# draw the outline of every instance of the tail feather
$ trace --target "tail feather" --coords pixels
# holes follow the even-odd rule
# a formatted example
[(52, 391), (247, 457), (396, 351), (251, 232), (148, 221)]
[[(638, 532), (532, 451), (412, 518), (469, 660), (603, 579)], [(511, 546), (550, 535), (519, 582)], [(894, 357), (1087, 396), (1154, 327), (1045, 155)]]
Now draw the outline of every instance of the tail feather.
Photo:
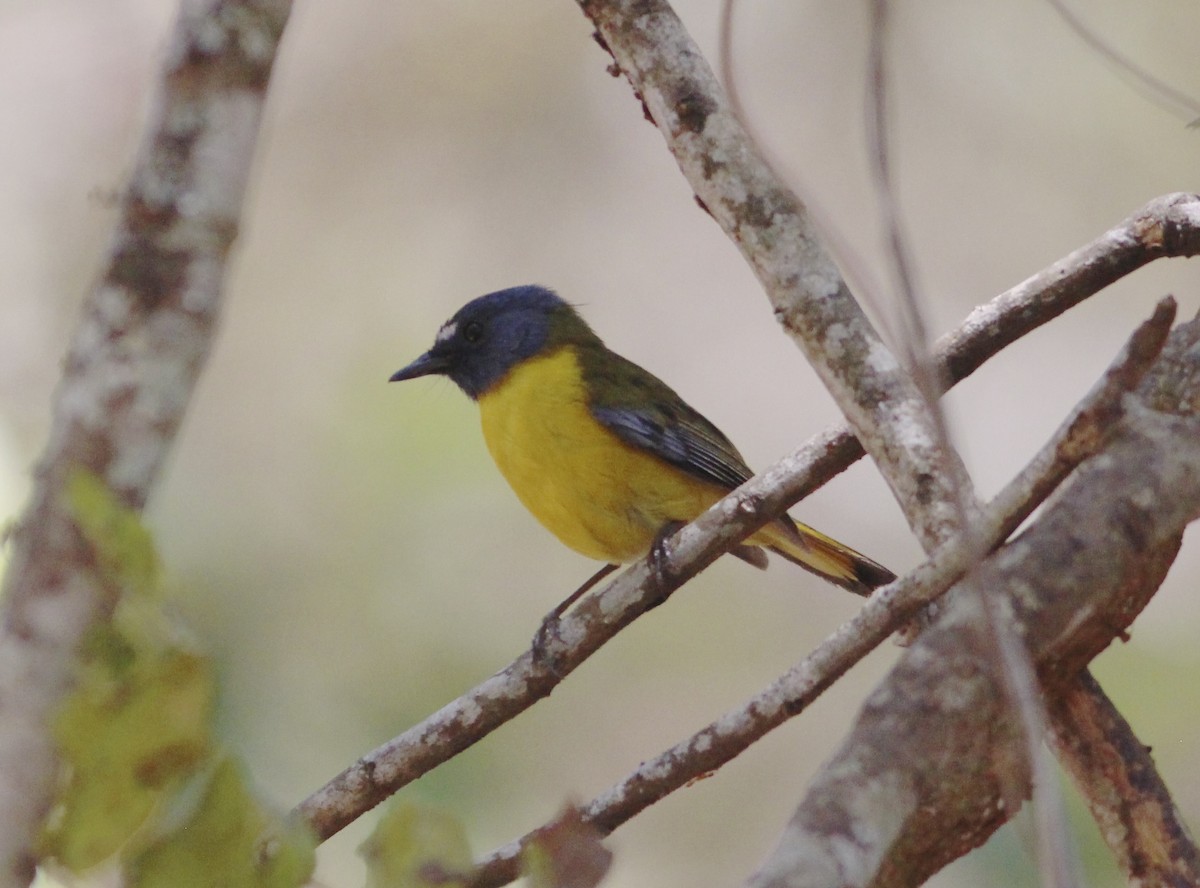
[(891, 582), (897, 577), (891, 571), (860, 553), (805, 525), (789, 519), (784, 522), (775, 522), (756, 533), (751, 541), (764, 546), (777, 554), (840, 587), (860, 595), (869, 595), (874, 589)]

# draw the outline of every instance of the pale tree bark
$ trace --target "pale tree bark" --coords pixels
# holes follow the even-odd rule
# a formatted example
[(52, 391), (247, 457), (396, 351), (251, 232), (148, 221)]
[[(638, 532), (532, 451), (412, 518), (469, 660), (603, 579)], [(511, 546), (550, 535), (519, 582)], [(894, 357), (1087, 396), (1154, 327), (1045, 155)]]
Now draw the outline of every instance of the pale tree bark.
[[(1180, 416), (1148, 406), (1165, 374), (1155, 372), (1130, 403), (1104, 451), (1084, 464), (1057, 498), (1028, 530), (983, 563), (944, 600), (944, 614), (921, 637), (868, 700), (843, 745), (816, 778), (777, 849), (750, 884), (757, 886), (913, 885), (978, 844), (1013, 815), (1028, 790), (1028, 764), (1020, 729), (996, 663), (993, 639), (978, 618), (981, 595), (998, 598), (1036, 664), (1045, 697), (1053, 701), (1075, 693), (1080, 670), (1128, 626), (1153, 595), (1176, 554), (1184, 527), (1200, 513), (1200, 415), (1190, 408)], [(1194, 321), (1175, 335), (1168, 358), (1178, 360), (1195, 346), (1200, 330)], [(1200, 363), (1196, 358), (1183, 384), (1193, 393), (1200, 390)]]
[(187, 0), (172, 34), (153, 114), (130, 182), (121, 199), (119, 220), (104, 271), (84, 304), (54, 400), (50, 437), (37, 468), (34, 494), (15, 531), (3, 598), (3, 633), (0, 637), (0, 886), (23, 886), (33, 878), (35, 840), (51, 799), (57, 760), (47, 724), (71, 683), (76, 648), (87, 629), (112, 605), (64, 496), (71, 473), (85, 469), (104, 480), (123, 504), (140, 511), (152, 491), (211, 345), (221, 302), (222, 285), (244, 197), (270, 72), (290, 9), (287, 0)]
[(804, 205), (768, 165), (739, 122), (702, 55), (667, 2), (617, 2), (582, 0), (581, 8), (596, 27), (598, 37), (633, 86), (701, 204), (737, 246), (761, 282), (778, 320), (803, 352), (837, 402), (863, 447), (875, 460), (926, 550), (949, 540), (958, 524), (963, 506), (974, 503), (969, 480), (957, 454), (944, 446), (933, 413), (914, 381), (886, 347), (851, 294)]

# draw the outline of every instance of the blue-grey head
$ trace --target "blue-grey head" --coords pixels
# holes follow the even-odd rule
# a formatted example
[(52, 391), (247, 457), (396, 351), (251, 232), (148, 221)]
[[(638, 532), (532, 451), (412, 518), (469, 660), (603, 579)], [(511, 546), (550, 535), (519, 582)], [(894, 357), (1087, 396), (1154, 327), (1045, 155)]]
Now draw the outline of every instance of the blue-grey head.
[(446, 375), (473, 399), (477, 399), (496, 385), (519, 363), (567, 344), (599, 344), (599, 340), (574, 308), (548, 288), (526, 284), (479, 297), (466, 304), (439, 329), (433, 347), (389, 378), (392, 382), (430, 375)]

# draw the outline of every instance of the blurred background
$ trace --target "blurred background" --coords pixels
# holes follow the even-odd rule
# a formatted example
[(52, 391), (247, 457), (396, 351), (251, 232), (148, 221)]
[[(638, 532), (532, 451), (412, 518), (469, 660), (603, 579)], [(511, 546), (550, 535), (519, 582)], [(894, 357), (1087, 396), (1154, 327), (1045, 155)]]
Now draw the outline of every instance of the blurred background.
[[(657, 373), (727, 432), (756, 468), (769, 464), (836, 419), (835, 407), (778, 326), (752, 274), (691, 194), (625, 81), (616, 79), (573, 2), (403, 2), (298, 3), (276, 72), (219, 340), (149, 515), (185, 614), (212, 649), (222, 677), (221, 733), (274, 803), (287, 809), (353, 760), (500, 668), (524, 649), (543, 614), (596, 568), (543, 531), (512, 496), (485, 453), (474, 406), (446, 381), (386, 385), (387, 376), (429, 346), (439, 324), (470, 297), (516, 283), (543, 282), (578, 304), (608, 344)], [(1150, 101), (1070, 31), (1046, 1), (895, 3), (892, 34), (895, 161), (903, 210), (933, 333), (945, 332), (972, 308), (1106, 230), (1156, 195), (1200, 188), (1200, 134)], [(117, 195), (130, 165), (175, 5), (157, 0), (0, 0), (0, 515), (16, 515), (47, 428), (49, 402), (80, 301), (102, 264)], [(727, 558), (615, 640), (528, 714), (403, 792), (461, 816), (479, 855), (546, 820), (568, 799), (584, 800), (768, 683), (856, 611), (858, 602), (781, 561), (765, 575)], [(866, 5), (808, 1), (739, 4), (735, 32), (736, 73), (752, 124), (797, 188), (877, 278), (886, 275), (863, 126)], [(737, 884), (755, 867), (897, 651), (887, 644), (801, 716), (723, 770), (655, 807), (614, 835), (611, 886)], [(953, 431), (983, 496), (993, 494), (1045, 439), (1159, 297), (1173, 292), (1189, 317), (1200, 302), (1200, 264), (1169, 260), (1141, 271), (995, 359), (947, 399)], [(1200, 820), (1197, 552), (1193, 540), (1131, 635), (1096, 661), (1095, 672), (1154, 753), (1190, 823)], [(1116, 47), (1177, 88), (1200, 96), (1200, 5), (1167, 0), (1080, 0), (1077, 11)], [(902, 571), (920, 554), (874, 468), (863, 462), (793, 511), (800, 518)], [(936, 877), (933, 885), (1036, 885), (1026, 817)], [(360, 885), (365, 820), (323, 846), (317, 878), (329, 887)], [(1076, 816), (1075, 838), (1093, 885), (1119, 882), (1088, 818)], [(717, 1), (679, 0), (676, 7), (710, 58), (716, 57)]]

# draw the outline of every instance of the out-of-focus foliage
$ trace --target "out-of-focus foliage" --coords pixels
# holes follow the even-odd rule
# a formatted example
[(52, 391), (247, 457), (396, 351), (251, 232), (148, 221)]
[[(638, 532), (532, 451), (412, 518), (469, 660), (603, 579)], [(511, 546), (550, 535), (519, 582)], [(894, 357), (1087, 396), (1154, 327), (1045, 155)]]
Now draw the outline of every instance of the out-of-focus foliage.
[(522, 852), (522, 868), (532, 888), (593, 888), (600, 883), (610, 868), (613, 855), (602, 843), (602, 834), (595, 827), (583, 822), (576, 807), (570, 805), (551, 823), (539, 830)]
[(64, 772), (55, 810), (43, 838), (43, 854), (76, 872), (91, 868), (123, 850), (128, 884), (147, 888), (217, 884), (234, 888), (288, 888), (301, 884), (313, 870), (313, 839), (268, 811), (249, 793), (240, 768), (227, 758), (215, 758), (211, 727), (216, 692), (211, 664), (165, 610), (160, 562), (151, 537), (134, 512), (124, 507), (98, 477), (81, 471), (69, 481), (69, 497), (77, 523), (94, 555), (99, 580), (113, 595), (111, 618), (93, 629), (85, 642), (75, 686), (53, 724)]
[(306, 830), (267, 811), (248, 790), (242, 768), (226, 757), (207, 773), (200, 774), (175, 798), (154, 837), (128, 856), (126, 867), (129, 888), (189, 888), (193, 886), (219, 886), (223, 888), (294, 888), (307, 880), (313, 869), (315, 840)]
[(104, 581), (125, 594), (117, 605), (118, 613), (123, 605), (150, 597), (157, 598), (160, 592), (161, 564), (151, 536), (136, 513), (121, 504), (102, 480), (90, 472), (77, 469), (69, 479), (67, 494), (78, 526), (95, 554)]
[(406, 802), (391, 805), (370, 836), (358, 849), (368, 865), (367, 888), (431, 888), (435, 886), (455, 888), (463, 883), (454, 874), (468, 873), (473, 863), (463, 824), (451, 814)]
[(44, 852), (76, 872), (97, 864), (115, 853), (143, 823), (165, 790), (194, 771), (210, 752), (214, 686), (209, 660), (188, 644), (163, 611), (160, 563), (149, 534), (133, 512), (123, 507), (97, 477), (80, 471), (70, 480), (69, 497), (79, 526), (94, 553), (100, 579), (116, 597), (111, 619), (95, 627), (86, 639), (74, 690), (63, 704), (53, 727), (65, 771), (55, 811), (44, 838)]

